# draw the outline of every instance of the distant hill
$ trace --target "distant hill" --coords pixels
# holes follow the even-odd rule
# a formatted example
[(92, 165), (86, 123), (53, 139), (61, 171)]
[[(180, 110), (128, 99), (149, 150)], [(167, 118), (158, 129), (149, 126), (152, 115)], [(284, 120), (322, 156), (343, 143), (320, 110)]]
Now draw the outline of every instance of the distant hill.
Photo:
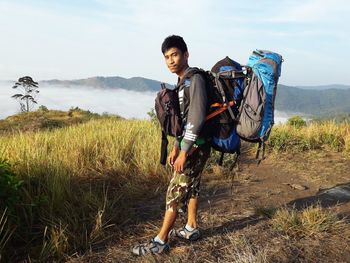
[(326, 85), (310, 86), (294, 86), (297, 88), (311, 90), (319, 90), (336, 89), (350, 89), (350, 85), (334, 84), (330, 84), (332, 85)]
[(337, 89), (315, 90), (307, 90), (283, 85), (279, 85), (276, 100), (276, 109), (281, 111), (288, 112), (302, 113), (319, 116), (333, 115), (346, 113), (350, 113), (350, 89)]
[[(39, 84), (48, 85), (61, 85), (66, 87), (77, 86), (83, 86), (96, 88), (107, 89), (123, 89), (142, 92), (149, 91), (159, 91), (161, 82), (159, 81), (149, 79), (140, 77), (126, 78), (115, 76), (117, 77), (93, 77), (85, 79), (71, 80), (54, 80), (40, 81)], [(168, 87), (171, 87), (171, 84), (167, 84)]]

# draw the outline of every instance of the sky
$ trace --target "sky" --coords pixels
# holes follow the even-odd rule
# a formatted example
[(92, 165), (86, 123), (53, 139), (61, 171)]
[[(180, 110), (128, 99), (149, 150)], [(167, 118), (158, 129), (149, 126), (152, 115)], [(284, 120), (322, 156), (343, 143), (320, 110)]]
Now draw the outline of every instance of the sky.
[(228, 56), (242, 64), (246, 63), (251, 52), (255, 49), (265, 49), (277, 52), (283, 56), (282, 74), (279, 83), (294, 86), (303, 85), (350, 84), (350, 74), (347, 66), (350, 59), (350, 14), (350, 2), (345, 0), (253, 0), (249, 1), (223, 0), (179, 0), (175, 1), (159, 0), (60, 0), (0, 0), (0, 80), (15, 80), (25, 75), (30, 75), (37, 81), (51, 79), (77, 79), (98, 76), (119, 76), (128, 78), (138, 76), (172, 83), (176, 83), (176, 76), (170, 73), (166, 67), (160, 48), (162, 41), (169, 35), (175, 34), (183, 36), (188, 45), (190, 56), (189, 65), (209, 69), (219, 60)]

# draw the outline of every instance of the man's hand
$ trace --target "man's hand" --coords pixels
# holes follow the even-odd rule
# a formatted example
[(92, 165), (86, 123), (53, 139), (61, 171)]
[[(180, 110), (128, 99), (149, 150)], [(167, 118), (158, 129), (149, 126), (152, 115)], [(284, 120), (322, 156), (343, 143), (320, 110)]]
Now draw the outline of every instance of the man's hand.
[(169, 163), (172, 167), (174, 165), (175, 161), (176, 160), (178, 156), (180, 151), (179, 148), (175, 147), (174, 146), (168, 158)]
[(181, 151), (176, 160), (174, 164), (174, 168), (177, 173), (181, 173), (183, 172), (185, 163), (187, 158), (187, 153), (185, 151)]

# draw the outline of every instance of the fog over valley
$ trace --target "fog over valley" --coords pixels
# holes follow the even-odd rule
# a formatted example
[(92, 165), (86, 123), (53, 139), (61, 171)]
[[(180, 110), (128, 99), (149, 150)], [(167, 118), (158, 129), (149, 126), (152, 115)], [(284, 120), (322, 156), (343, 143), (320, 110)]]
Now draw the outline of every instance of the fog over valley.
[[(37, 98), (38, 105), (35, 106), (36, 110), (41, 105), (45, 105), (48, 109), (63, 110), (68, 110), (72, 107), (78, 107), (85, 110), (89, 110), (96, 113), (102, 113), (106, 112), (119, 115), (126, 118), (146, 118), (147, 114), (154, 105), (155, 92), (141, 92), (129, 91), (121, 89), (107, 90), (79, 86), (75, 87), (49, 86), (39, 86), (39, 90), (40, 92)], [(0, 117), (1, 119), (19, 112), (19, 103), (11, 97), (16, 91), (9, 86), (0, 85)]]
[[(131, 91), (123, 89), (100, 89), (84, 86), (72, 86), (68, 87), (52, 85), (39, 85), (39, 94), (37, 98), (38, 105), (33, 109), (37, 109), (40, 105), (44, 105), (49, 109), (68, 111), (72, 107), (78, 107), (82, 109), (101, 114), (106, 112), (112, 114), (117, 114), (126, 118), (148, 118), (147, 113), (154, 107), (154, 103), (156, 92), (143, 92)], [(15, 82), (2, 82), (0, 85), (0, 120), (19, 112), (19, 103), (14, 99), (10, 97), (17, 92), (12, 87)], [(282, 112), (275, 111), (275, 123), (285, 122), (289, 115)]]

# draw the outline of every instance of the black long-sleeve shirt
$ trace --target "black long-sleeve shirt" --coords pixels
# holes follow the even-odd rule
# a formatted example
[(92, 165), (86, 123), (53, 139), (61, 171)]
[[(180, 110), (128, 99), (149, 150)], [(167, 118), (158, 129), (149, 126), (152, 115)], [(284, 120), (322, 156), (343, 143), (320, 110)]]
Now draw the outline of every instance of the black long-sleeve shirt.
[[(206, 87), (206, 83), (204, 77), (200, 74), (195, 74), (190, 78), (185, 78), (181, 80), (179, 79), (177, 84), (179, 99), (182, 120), (183, 126), (183, 135), (176, 139), (175, 145), (185, 152), (189, 151), (193, 145), (199, 138), (201, 134), (206, 119), (208, 108), (208, 101)], [(185, 76), (195, 69), (188, 67), (185, 72)]]

